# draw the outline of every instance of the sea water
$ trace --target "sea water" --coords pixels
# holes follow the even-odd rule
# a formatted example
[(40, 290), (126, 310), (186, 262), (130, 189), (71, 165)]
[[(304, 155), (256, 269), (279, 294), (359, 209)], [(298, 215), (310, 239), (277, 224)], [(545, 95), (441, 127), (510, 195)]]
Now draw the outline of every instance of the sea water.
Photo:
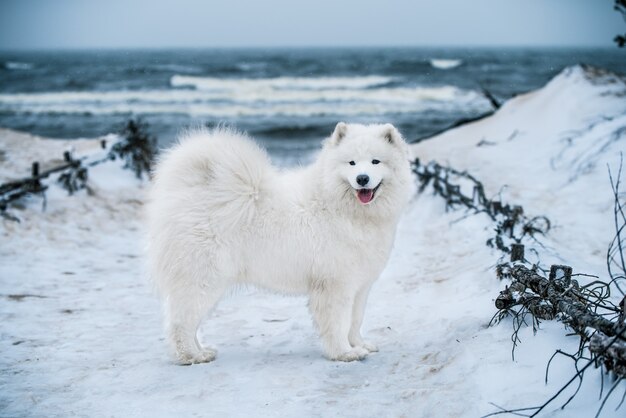
[(10, 52), (0, 52), (0, 126), (56, 138), (94, 137), (118, 131), (129, 118), (142, 118), (164, 148), (185, 128), (226, 124), (245, 131), (262, 142), (276, 161), (288, 165), (306, 162), (338, 121), (370, 123), (390, 122), (397, 126), (409, 142), (426, 137), (463, 118), (475, 117), (491, 110), (492, 106), (485, 95), (485, 90), (500, 101), (542, 86), (566, 66), (584, 62), (626, 74), (625, 52), (617, 48), (595, 49), (452, 49), (430, 48), (349, 48), (309, 49), (230, 49)]

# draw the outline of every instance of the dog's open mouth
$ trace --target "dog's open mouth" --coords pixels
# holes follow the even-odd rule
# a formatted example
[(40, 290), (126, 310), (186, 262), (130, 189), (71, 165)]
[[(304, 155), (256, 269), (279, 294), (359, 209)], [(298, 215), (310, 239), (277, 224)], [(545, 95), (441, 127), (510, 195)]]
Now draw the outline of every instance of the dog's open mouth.
[(367, 204), (371, 202), (374, 198), (376, 192), (380, 186), (380, 182), (379, 185), (372, 189), (364, 189), (366, 188), (356, 190), (356, 195), (359, 200), (362, 204)]

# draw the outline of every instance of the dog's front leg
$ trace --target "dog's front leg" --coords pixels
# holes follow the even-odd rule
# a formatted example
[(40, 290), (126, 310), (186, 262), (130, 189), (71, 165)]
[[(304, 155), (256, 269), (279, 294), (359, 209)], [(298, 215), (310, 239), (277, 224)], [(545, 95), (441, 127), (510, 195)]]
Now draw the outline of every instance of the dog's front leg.
[(376, 345), (366, 342), (362, 338), (360, 331), (364, 315), (365, 307), (371, 286), (369, 282), (359, 290), (355, 297), (352, 312), (352, 321), (349, 333), (349, 341), (352, 347), (361, 347), (370, 352), (375, 352), (379, 350)]
[(330, 360), (348, 361), (363, 360), (370, 352), (362, 347), (352, 347), (348, 338), (352, 322), (352, 312), (356, 292), (335, 281), (323, 281), (315, 284), (311, 290), (309, 306), (316, 325), (320, 334), (326, 355)]

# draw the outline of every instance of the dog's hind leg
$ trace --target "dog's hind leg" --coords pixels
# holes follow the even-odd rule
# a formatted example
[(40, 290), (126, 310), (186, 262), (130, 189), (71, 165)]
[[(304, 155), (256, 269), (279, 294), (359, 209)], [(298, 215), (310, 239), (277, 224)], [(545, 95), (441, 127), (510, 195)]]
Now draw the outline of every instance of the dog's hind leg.
[(371, 284), (366, 284), (356, 295), (352, 310), (352, 321), (349, 336), (349, 341), (352, 347), (361, 347), (370, 352), (375, 352), (379, 349), (373, 344), (363, 341), (360, 331), (362, 324), (364, 315), (365, 307), (371, 286)]
[(213, 349), (202, 347), (197, 338), (197, 332), (202, 319), (217, 304), (225, 289), (224, 287), (207, 289), (203, 287), (195, 286), (187, 288), (182, 291), (169, 294), (166, 303), (166, 331), (177, 363), (184, 365), (209, 362), (215, 359), (217, 352)]
[(331, 286), (330, 290), (327, 283), (318, 283), (311, 289), (309, 307), (320, 334), (326, 355), (330, 360), (348, 361), (361, 360), (365, 358), (369, 352), (364, 347), (351, 347), (348, 337), (351, 325), (352, 311), (354, 296), (347, 288)]

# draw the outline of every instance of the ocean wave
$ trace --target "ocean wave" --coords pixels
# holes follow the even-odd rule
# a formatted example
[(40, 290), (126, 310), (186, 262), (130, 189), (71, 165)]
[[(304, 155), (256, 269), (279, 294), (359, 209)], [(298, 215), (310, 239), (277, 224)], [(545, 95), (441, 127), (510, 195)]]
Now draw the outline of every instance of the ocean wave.
[(4, 63), (4, 67), (7, 69), (12, 70), (28, 70), (33, 69), (34, 65), (30, 63), (22, 62), (8, 61)]
[(241, 71), (248, 72), (246, 71), (262, 70), (266, 68), (267, 68), (268, 64), (267, 62), (244, 62), (236, 65), (237, 68)]
[(199, 77), (195, 76), (173, 75), (170, 80), (171, 87), (193, 87), (198, 90), (244, 90), (248, 91), (261, 90), (308, 90), (331, 89), (362, 89), (383, 86), (393, 81), (393, 77), (377, 76), (345, 77), (285, 77), (250, 79), (230, 79), (211, 77)]
[(185, 74), (198, 74), (203, 72), (203, 69), (197, 66), (177, 64), (167, 63), (169, 64), (155, 64), (151, 67), (157, 70), (171, 72), (179, 72)]
[[(287, 115), (292, 116), (343, 115), (369, 115), (418, 112), (428, 110), (450, 110), (464, 108), (488, 107), (488, 103), (480, 93), (472, 90), (464, 90), (451, 86), (427, 87), (386, 87), (363, 89), (346, 89), (336, 88), (295, 90), (291, 89), (269, 89), (255, 86), (248, 89), (234, 86), (230, 89), (202, 90), (175, 89), (161, 90), (111, 91), (77, 91), (34, 93), (0, 94), (0, 111), (16, 113), (93, 114), (180, 114), (221, 117)], [(327, 79), (326, 85), (336, 85)]]
[[(224, 106), (208, 104), (192, 104), (187, 106), (144, 104), (119, 104), (106, 107), (90, 104), (62, 104), (39, 107), (22, 108), (18, 110), (11, 109), (17, 113), (40, 114), (74, 114), (93, 115), (168, 114), (182, 114), (191, 116), (218, 117), (228, 118), (232, 117), (289, 116), (296, 116), (300, 117), (337, 115), (356, 116), (367, 116), (391, 114), (414, 113), (438, 108), (442, 111), (449, 106), (408, 106), (400, 104), (364, 103), (360, 104), (343, 105), (311, 104), (300, 105), (288, 104), (276, 104), (260, 107), (241, 105)], [(1, 104), (0, 111), (7, 111)]]
[(338, 89), (316, 90), (280, 90), (274, 91), (270, 94), (261, 90), (244, 91), (237, 89), (230, 91), (226, 90), (208, 91), (184, 90), (175, 89), (169, 90), (103, 91), (78, 91), (31, 93), (0, 94), (0, 105), (36, 105), (74, 103), (98, 103), (104, 106), (121, 102), (131, 103), (156, 103), (189, 104), (201, 102), (210, 102), (257, 103), (261, 104), (266, 103), (287, 102), (291, 103), (314, 102), (354, 102), (363, 101), (388, 103), (393, 102), (399, 103), (448, 101), (465, 102), (470, 101), (482, 96), (477, 92), (470, 90), (464, 90), (451, 86), (441, 86), (439, 87), (406, 87), (384, 88), (365, 90), (346, 90)]
[[(44, 106), (36, 106), (7, 109), (0, 104), (0, 112), (10, 111), (15, 113), (38, 114), (122, 115), (140, 114), (179, 114), (193, 116), (230, 118), (235, 117), (253, 117), (296, 116), (300, 117), (338, 115), (351, 116), (371, 116), (389, 114), (406, 114), (434, 110), (444, 111), (458, 109), (458, 107), (447, 105), (430, 106), (422, 105), (408, 106), (404, 104), (364, 103), (350, 104), (273, 104), (261, 107), (241, 104), (224, 106), (216, 104), (191, 104), (183, 106), (168, 104), (135, 104), (122, 103), (105, 107), (94, 104), (56, 104)], [(476, 107), (488, 109), (488, 105), (476, 105)]]
[(431, 58), (430, 63), (432, 67), (445, 70), (455, 68), (462, 64), (463, 61), (459, 59), (432, 59)]

